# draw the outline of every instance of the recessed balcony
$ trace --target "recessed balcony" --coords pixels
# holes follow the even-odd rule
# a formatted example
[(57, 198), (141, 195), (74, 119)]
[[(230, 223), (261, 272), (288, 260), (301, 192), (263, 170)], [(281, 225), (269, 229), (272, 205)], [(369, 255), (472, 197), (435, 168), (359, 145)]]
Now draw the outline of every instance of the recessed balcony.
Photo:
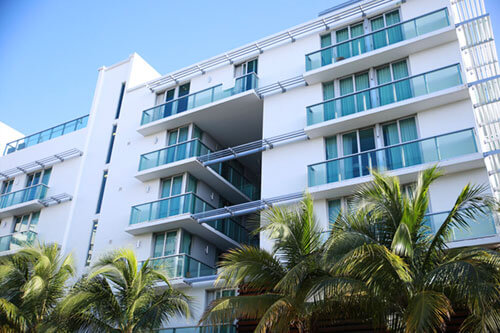
[(150, 258), (149, 262), (151, 266), (165, 274), (173, 282), (177, 279), (183, 279), (196, 278), (216, 275), (216, 268), (212, 266), (203, 263), (186, 254), (175, 254), (162, 257)]
[[(450, 238), (448, 241), (448, 246), (451, 247), (465, 246), (464, 243), (468, 243), (467, 246), (476, 245), (483, 245), (495, 243), (498, 243), (498, 233), (497, 233), (495, 216), (493, 212), (489, 211), (488, 213), (478, 215), (473, 219), (467, 218), (468, 226), (467, 228), (452, 228)], [(434, 213), (426, 215), (426, 224), (430, 227), (430, 232), (436, 233), (444, 222), (450, 211), (444, 212)]]
[(250, 182), (250, 181), (227, 163), (218, 164), (214, 166), (206, 167), (197, 159), (198, 156), (210, 154), (212, 151), (198, 139), (194, 139), (141, 155), (139, 166), (139, 171), (135, 177), (143, 182), (155, 179), (169, 177), (184, 172), (188, 172), (197, 178), (203, 181), (219, 193), (232, 202), (238, 203), (257, 199), (259, 195), (258, 187)]
[(216, 223), (200, 223), (193, 218), (192, 214), (203, 212), (215, 209), (215, 207), (206, 202), (193, 193), (186, 193), (138, 205), (132, 207), (129, 227), (125, 230), (131, 234), (136, 235), (173, 229), (182, 228), (211, 242), (219, 247), (224, 249), (239, 246), (240, 242), (245, 242), (248, 238), (248, 232), (239, 222), (232, 218), (221, 220)]
[(33, 231), (25, 231), (23, 232), (17, 232), (2, 236), (0, 236), (0, 255), (4, 255), (12, 253), (25, 246), (33, 244), (33, 243), (37, 237), (37, 233)]
[(307, 118), (307, 126), (304, 130), (310, 138), (325, 136), (342, 131), (346, 131), (411, 115), (417, 112), (456, 102), (469, 97), (467, 86), (463, 84), (459, 63), (449, 66), (399, 80), (328, 100), (306, 108)]
[(398, 176), (403, 183), (415, 181), (419, 172), (436, 163), (448, 173), (452, 173), (476, 168), (484, 167), (484, 161), (481, 153), (479, 153), (473, 128), (441, 135), (402, 143), (360, 153), (328, 160), (308, 166), (308, 182), (309, 190), (315, 199), (322, 199), (350, 195), (357, 186), (371, 180), (370, 173), (373, 168), (383, 171), (388, 171), (393, 175)]
[(404, 22), (395, 24), (379, 30), (327, 47), (306, 55), (306, 72), (303, 77), (308, 84), (314, 84), (327, 81), (357, 72), (363, 68), (369, 68), (377, 66), (406, 57), (414, 53), (453, 41), (457, 39), (455, 28), (449, 21), (447, 8), (442, 9)]
[(141, 125), (138, 132), (145, 136), (184, 125), (193, 122), (205, 131), (213, 133), (216, 140), (220, 142), (227, 142), (232, 134), (242, 136), (242, 143), (257, 139), (255, 129), (261, 128), (262, 110), (262, 101), (255, 91), (257, 87), (258, 79), (254, 72), (235, 79), (235, 86), (224, 91), (220, 85), (173, 100), (144, 111), (142, 116)]
[(4, 194), (0, 196), (0, 218), (27, 213), (41, 209), (45, 205), (40, 201), (45, 198), (48, 190), (47, 186), (43, 184), (38, 184), (21, 190)]

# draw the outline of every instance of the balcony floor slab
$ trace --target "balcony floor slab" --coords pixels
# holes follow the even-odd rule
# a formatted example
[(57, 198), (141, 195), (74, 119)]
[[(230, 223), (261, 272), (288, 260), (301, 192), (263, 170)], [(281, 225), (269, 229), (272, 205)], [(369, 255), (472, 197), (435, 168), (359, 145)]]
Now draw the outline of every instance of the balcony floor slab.
[[(373, 180), (371, 175), (354, 178), (337, 182), (309, 187), (308, 190), (315, 200), (335, 198), (352, 195), (359, 186)], [(481, 168), (485, 168), (484, 160), (481, 153), (474, 153), (438, 162), (438, 167), (442, 168), (445, 174), (450, 174), (473, 169)], [(436, 164), (436, 162), (432, 162), (390, 171), (387, 173), (390, 175), (399, 177), (401, 183), (403, 184), (416, 181), (418, 176), (419, 172)]]
[(466, 85), (461, 85), (425, 95), (416, 97), (364, 111), (358, 112), (353, 114), (307, 126), (304, 130), (311, 139), (319, 137), (328, 136), (338, 133), (352, 130), (372, 125), (376, 123), (381, 123), (412, 115), (418, 112), (457, 102), (469, 98), (469, 92)]
[(156, 167), (140, 171), (134, 176), (138, 179), (143, 182), (161, 178), (165, 178), (185, 172), (189, 173), (198, 179), (201, 180), (211, 187), (217, 192), (235, 204), (244, 202), (251, 201), (248, 197), (239, 190), (232, 184), (216, 172), (209, 167), (205, 167), (202, 163), (198, 161), (196, 157), (193, 157), (177, 161)]
[(147, 222), (143, 222), (130, 225), (124, 230), (130, 234), (137, 235), (158, 232), (181, 228), (210, 242), (219, 248), (224, 249), (234, 248), (239, 246), (239, 243), (233, 240), (227, 236), (208, 225), (204, 223), (200, 223), (193, 219), (190, 213), (183, 214)]
[(45, 207), (40, 201), (39, 199), (36, 199), (28, 201), (25, 202), (10, 206), (0, 209), (0, 218), (3, 218), (16, 215), (19, 215), (36, 211), (44, 207)]

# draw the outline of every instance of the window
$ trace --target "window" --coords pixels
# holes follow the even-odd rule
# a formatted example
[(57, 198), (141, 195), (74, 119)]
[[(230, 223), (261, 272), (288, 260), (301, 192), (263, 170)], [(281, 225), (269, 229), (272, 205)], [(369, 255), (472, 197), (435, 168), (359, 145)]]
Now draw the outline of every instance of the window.
[(236, 290), (237, 289), (216, 289), (214, 290), (207, 290), (206, 293), (206, 306), (207, 306), (213, 301), (219, 299), (223, 297), (230, 297), (235, 296), (237, 295)]
[(114, 144), (116, 134), (117, 126), (118, 125), (113, 125), (112, 132), (108, 149), (108, 151), (106, 159), (106, 164), (110, 162), (111, 157)]
[(40, 212), (35, 212), (33, 213), (14, 217), (14, 225), (13, 232), (18, 232), (35, 231), (39, 218), (39, 216)]
[(185, 127), (178, 128), (167, 132), (167, 146), (172, 146), (177, 145), (177, 146), (167, 149), (167, 163), (169, 163), (180, 160), (186, 158), (187, 146), (186, 144), (182, 145), (177, 144), (188, 141), (189, 127), (185, 125)]
[(184, 230), (182, 230), (182, 239), (180, 247), (180, 253), (182, 253), (190, 255), (191, 253), (192, 239), (192, 235), (188, 232)]
[[(401, 26), (397, 26), (384, 31), (375, 32), (372, 36), (373, 49), (377, 49), (386, 46), (386, 45), (395, 43), (403, 40), (403, 36)], [(375, 18), (372, 18), (370, 21), (371, 30), (376, 31), (392, 25), (396, 24), (400, 22), (400, 18), (399, 11), (395, 10)]]
[(11, 180), (6, 180), (2, 182), (2, 184), (0, 194), (1, 195), (8, 193), (12, 191), (12, 187), (13, 185), (14, 179), (9, 179)]
[(98, 220), (94, 220), (96, 221), (93, 221), (90, 238), (88, 251), (87, 252), (87, 256), (85, 266), (89, 266), (92, 258), (93, 250), (95, 242), (96, 233), (98, 224)]
[(115, 119), (118, 119), (120, 115), (123, 98), (125, 90), (126, 82), (124, 82), (123, 84), (122, 82), (120, 94), (119, 98), (116, 112), (115, 117)]
[[(392, 84), (383, 86), (378, 88), (378, 95), (381, 106), (410, 98), (413, 96), (409, 80), (404, 80)], [(403, 79), (409, 76), (407, 60), (402, 60), (377, 68), (376, 71), (376, 76), (378, 85), (382, 85), (386, 83)]]
[(177, 242), (177, 235), (178, 231), (170, 231), (166, 232), (158, 233), (154, 235), (153, 256), (155, 258), (176, 254)]
[(28, 174), (26, 183), (26, 187), (29, 187), (37, 185), (41, 183), (47, 185), (49, 181), (51, 173), (51, 168), (46, 169), (29, 174)]
[(327, 229), (331, 230), (332, 223), (333, 224), (334, 224), (341, 210), (341, 200), (339, 199), (334, 199), (336, 200), (332, 200), (328, 201), (328, 210), (329, 224), (329, 228)]
[(107, 170), (103, 172), (103, 176), (102, 180), (99, 194), (98, 199), (96, 210), (96, 214), (99, 214), (101, 210), (102, 203), (107, 179), (108, 175), (108, 170)]
[(354, 95), (351, 95), (356, 91), (361, 91), (370, 88), (370, 81), (368, 71), (363, 73), (356, 74), (340, 79), (339, 82), (340, 96), (350, 95), (340, 99), (340, 104), (341, 110), (340, 115), (344, 116), (369, 109), (371, 108), (370, 94), (368, 91)]
[(183, 175), (178, 175), (180, 176), (176, 176), (162, 180), (161, 190), (160, 194), (161, 198), (170, 198), (167, 200), (160, 201), (159, 206), (159, 216), (172, 216), (180, 214), (184, 206), (185, 196), (180, 196), (181, 193), (183, 193)]
[[(384, 146), (391, 146), (411, 141), (418, 139), (415, 117), (411, 117), (382, 125)], [(415, 142), (387, 149), (385, 153), (385, 156), (388, 169), (392, 170), (397, 168), (406, 167), (422, 163), (422, 154), (420, 144), (419, 142)]]
[(327, 163), (327, 178), (328, 182), (338, 181), (339, 179), (348, 179), (358, 177), (362, 175), (368, 175), (371, 168), (377, 168), (375, 152), (363, 154), (358, 154), (363, 152), (372, 150), (376, 148), (374, 132), (374, 127), (361, 129), (331, 137), (325, 138), (326, 158), (328, 160), (334, 159), (340, 156), (345, 156), (354, 155), (354, 156), (345, 158), (336, 163)]
[(190, 90), (190, 82), (188, 82), (174, 88), (168, 90), (156, 96), (156, 101), (157, 105), (167, 103), (163, 110), (163, 117), (166, 117), (172, 114), (173, 108), (174, 108), (173, 103), (168, 103), (168, 102), (178, 98), (176, 112), (174, 113), (179, 113), (183, 111), (187, 110), (188, 102), (188, 98), (180, 98), (187, 95), (188, 95)]
[(258, 63), (258, 59), (253, 59), (237, 65), (235, 67), (235, 77), (239, 77), (248, 74), (252, 73), (256, 73), (257, 75)]

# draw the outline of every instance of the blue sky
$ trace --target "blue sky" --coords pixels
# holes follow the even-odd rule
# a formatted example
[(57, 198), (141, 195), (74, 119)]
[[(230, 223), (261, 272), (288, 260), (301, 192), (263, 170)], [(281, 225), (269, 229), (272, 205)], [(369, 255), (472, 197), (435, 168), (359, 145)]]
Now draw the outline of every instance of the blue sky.
[[(221, 0), (212, 1), (122, 0), (85, 0), (75, 1), (59, 0), (0, 0), (0, 120), (26, 134), (33, 133), (88, 113), (94, 92), (98, 68), (103, 65), (111, 65), (126, 58), (134, 52), (138, 53), (162, 74), (169, 72), (266, 36), (316, 17), (317, 13), (345, 0), (254, 0), (250, 2)], [(485, 0), (487, 9), (491, 15), (496, 36), (500, 39), (500, 0)]]

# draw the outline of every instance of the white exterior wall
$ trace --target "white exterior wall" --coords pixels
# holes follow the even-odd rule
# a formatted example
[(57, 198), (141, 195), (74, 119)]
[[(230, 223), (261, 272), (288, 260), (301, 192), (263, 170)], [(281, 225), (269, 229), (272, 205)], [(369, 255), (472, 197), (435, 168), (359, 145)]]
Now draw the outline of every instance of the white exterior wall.
[[(74, 200), (41, 209), (37, 230), (42, 241), (61, 243), (63, 251), (75, 253), (79, 273), (84, 272), (91, 230), (94, 221), (98, 221), (98, 225), (92, 260), (109, 250), (125, 247), (134, 249), (140, 261), (152, 257), (154, 236), (152, 231), (133, 234), (128, 231), (132, 206), (158, 200), (161, 189), (161, 178), (143, 181), (137, 178), (140, 155), (164, 148), (167, 142), (167, 131), (162, 129), (146, 136), (139, 133), (142, 111), (155, 106), (157, 93), (173, 87), (172, 83), (153, 93), (148, 86), (161, 76), (136, 53), (125, 60), (110, 67), (99, 69), (96, 89), (87, 127), (76, 132), (0, 157), (0, 172), (74, 148), (81, 150), (84, 155), (54, 165), (49, 184), (49, 194), (69, 193)], [(320, 49), (320, 36), (325, 30), (315, 32), (258, 53), (247, 55), (235, 61), (179, 81), (179, 85), (190, 81), (190, 94), (222, 83), (225, 90), (234, 86), (234, 66), (242, 61), (258, 57), (259, 88), (305, 74), (305, 54)], [(324, 137), (345, 132), (341, 122), (337, 129), (319, 137), (283, 144), (264, 151), (253, 163), (260, 163), (260, 174), (251, 175), (254, 180), (261, 178), (261, 198), (268, 198), (315, 189), (308, 188), (307, 165), (326, 160)], [(274, 93), (263, 97), (262, 116), (262, 138), (268, 138), (307, 128), (306, 107), (323, 101), (322, 82)], [(477, 130), (470, 98), (465, 94), (452, 102), (414, 112), (419, 139), (469, 128)], [(489, 179), (482, 160), (454, 173), (448, 173), (433, 185), (430, 192), (430, 207), (432, 212), (446, 211), (450, 208), (459, 191), (466, 183), (487, 184)], [(456, 63), (463, 65), (457, 40), (409, 54), (408, 65), (410, 75), (419, 74)], [(167, 326), (172, 327), (196, 325), (205, 307), (207, 289), (213, 288), (213, 280), (193, 283), (191, 287), (180, 284), (187, 294), (193, 296), (195, 304), (192, 319), (174, 318)], [(408, 0), (400, 5), (401, 20), (407, 20), (450, 5), (447, 0)], [(193, 234), (190, 256), (213, 267), (216, 262), (219, 245), (204, 238), (205, 234)], [(334, 191), (326, 198), (317, 196), (314, 203), (316, 215), (324, 229), (328, 228), (328, 200), (345, 196), (353, 188), (338, 193)], [(218, 208), (220, 195), (202, 179), (198, 179), (197, 195)], [(215, 140), (216, 134), (199, 126), (204, 132), (202, 140), (211, 149), (218, 150), (224, 148), (223, 143)], [(108, 173), (100, 214), (95, 214), (103, 173), (106, 169)], [(12, 233), (13, 215), (0, 220), (0, 236)], [(105, 163), (113, 124), (118, 126), (110, 164)], [(119, 119), (115, 118), (122, 82), (127, 84)], [(334, 30), (363, 19), (359, 16), (331, 25)], [(16, 176), (13, 190), (23, 189), (25, 182), (25, 175)], [(262, 234), (259, 246), (270, 250), (272, 243)], [(396, 7), (392, 5), (371, 10), (378, 13), (386, 12)], [(234, 125), (220, 118), (222, 131)], [(381, 142), (381, 127), (377, 125), (377, 142)], [(339, 74), (334, 70), (331, 79), (338, 79)], [(244, 160), (240, 160), (248, 173), (248, 166)], [(358, 66), (356, 72), (370, 69)], [(359, 57), (371, 57), (369, 52)], [(183, 126), (194, 123), (188, 120)]]

